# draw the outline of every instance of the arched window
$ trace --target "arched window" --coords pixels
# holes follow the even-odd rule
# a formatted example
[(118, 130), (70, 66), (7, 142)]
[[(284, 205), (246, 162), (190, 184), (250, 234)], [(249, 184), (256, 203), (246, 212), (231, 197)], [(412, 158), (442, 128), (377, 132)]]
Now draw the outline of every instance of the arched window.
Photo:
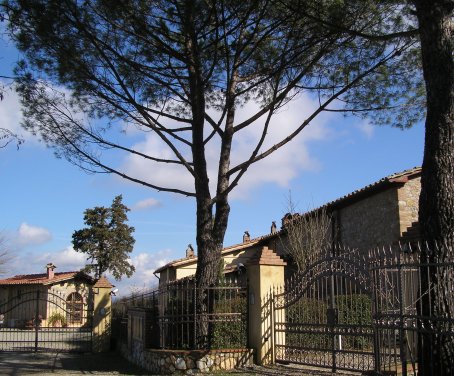
[(81, 295), (76, 292), (72, 292), (74, 293), (69, 294), (66, 300), (66, 316), (68, 324), (82, 324), (83, 312), (83, 299)]

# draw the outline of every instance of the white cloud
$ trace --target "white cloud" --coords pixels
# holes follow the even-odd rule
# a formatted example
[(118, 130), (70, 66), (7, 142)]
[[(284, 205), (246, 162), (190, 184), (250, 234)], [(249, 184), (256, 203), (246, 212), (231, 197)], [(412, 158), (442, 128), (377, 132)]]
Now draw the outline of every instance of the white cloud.
[(26, 256), (32, 260), (32, 264), (35, 268), (37, 265), (41, 265), (43, 269), (44, 266), (51, 262), (57, 267), (57, 272), (78, 271), (86, 265), (86, 255), (75, 251), (72, 246), (68, 246), (61, 250), (53, 252), (48, 252), (30, 255)]
[[(0, 117), (2, 120), (1, 126), (15, 133), (22, 134), (22, 129), (20, 125), (21, 119), (22, 121), (21, 107), (17, 93), (9, 86), (7, 86), (4, 92), (4, 97), (0, 104)], [(6, 85), (5, 82), (0, 80), (0, 86)]]
[[(330, 136), (330, 131), (326, 124), (326, 116), (316, 119), (291, 141), (280, 149), (264, 159), (252, 165), (245, 174), (238, 186), (232, 193), (232, 198), (247, 198), (253, 189), (267, 183), (272, 183), (286, 188), (292, 179), (296, 177), (302, 170), (316, 170), (320, 168), (320, 164), (317, 159), (311, 156), (308, 149), (308, 143), (315, 141), (322, 141)], [(289, 107), (281, 110), (273, 119), (267, 133), (267, 138), (262, 147), (261, 152), (268, 149), (282, 140), (289, 135), (309, 116), (316, 104), (308, 98), (299, 98)], [(247, 128), (239, 134), (234, 146), (236, 151), (232, 153), (232, 166), (246, 159), (252, 150), (251, 144), (255, 146), (262, 132), (263, 122)], [(241, 110), (239, 115), (244, 117), (256, 110), (256, 106), (250, 104)]]
[(86, 254), (75, 251), (72, 246), (68, 246), (64, 250), (55, 253), (51, 255), (52, 259), (49, 261), (54, 263), (61, 271), (70, 270), (68, 271), (74, 270), (78, 270), (84, 267), (87, 263), (86, 258)]
[(78, 271), (84, 267), (86, 263), (86, 258), (84, 254), (76, 252), (71, 246), (67, 246), (66, 248), (55, 251), (44, 252), (40, 251), (28, 251), (24, 252), (20, 251), (15, 252), (15, 258), (8, 264), (9, 268), (7, 275), (44, 273), (46, 270), (46, 265), (51, 262), (57, 266), (56, 272)]
[(153, 198), (150, 198), (146, 199), (139, 201), (132, 206), (132, 210), (144, 210), (150, 208), (157, 207), (161, 206), (161, 203), (157, 200)]
[[(326, 124), (332, 116), (324, 114), (315, 118), (302, 132), (286, 145), (261, 161), (251, 166), (232, 193), (231, 198), (243, 198), (248, 196), (253, 189), (267, 183), (275, 184), (285, 187), (303, 170), (316, 170), (320, 168), (320, 163), (309, 153), (308, 144), (315, 141), (321, 141), (332, 136), (330, 128)], [(175, 164), (159, 164), (131, 154), (124, 160), (123, 167), (129, 175), (134, 177), (162, 187), (176, 188), (190, 192), (194, 190), (193, 176), (183, 167)], [(282, 109), (274, 116), (267, 132), (267, 137), (260, 151), (266, 150), (282, 140), (294, 131), (318, 106), (318, 102), (302, 95)], [(231, 167), (248, 159), (261, 136), (265, 119), (263, 117), (257, 121), (236, 134), (233, 142), (231, 156), (232, 160)], [(145, 154), (167, 159), (176, 159), (168, 147), (152, 133), (147, 133), (143, 141), (136, 144), (133, 148)], [(206, 156), (212, 192), (216, 186), (220, 141), (216, 136), (206, 147)], [(245, 106), (237, 110), (236, 125), (259, 110), (258, 104), (250, 102)], [(186, 145), (181, 153), (190, 160), (190, 149)], [(217, 118), (215, 112), (212, 117)]]
[(136, 255), (132, 255), (130, 262), (134, 265), (136, 270), (131, 278), (123, 277), (121, 281), (114, 281), (113, 277), (108, 275), (108, 278), (116, 285), (119, 290), (118, 296), (126, 296), (134, 292), (138, 292), (149, 289), (158, 284), (158, 280), (154, 274), (153, 274), (155, 270), (169, 262), (172, 257), (172, 252), (170, 249), (166, 249), (152, 253), (147, 253), (143, 252)]
[(18, 94), (15, 91), (11, 86), (4, 82), (5, 81), (0, 80), (0, 86), (4, 85), (7, 88), (4, 92), (4, 97), (0, 104), (0, 111), (1, 127), (6, 129), (17, 135), (28, 143), (32, 141), (35, 145), (39, 144), (38, 137), (34, 136), (29, 132), (22, 128), (21, 123), (23, 118), (21, 110), (21, 106)]
[[(193, 180), (191, 174), (181, 165), (165, 163), (157, 163), (132, 154), (127, 156), (123, 162), (123, 169), (126, 170), (127, 174), (134, 177), (148, 182), (157, 186), (177, 188), (187, 191), (193, 191)], [(137, 143), (133, 148), (138, 151), (151, 156), (163, 159), (174, 160), (176, 159), (172, 152), (155, 134), (147, 133), (144, 141)], [(189, 156), (187, 149), (185, 155)]]
[(27, 245), (36, 245), (46, 243), (52, 239), (52, 235), (49, 230), (45, 229), (46, 228), (30, 225), (24, 222), (20, 226), (17, 232), (16, 237), (16, 243), (22, 246)]
[(374, 126), (367, 121), (363, 121), (359, 123), (354, 124), (356, 125), (355, 126), (367, 139), (371, 139), (373, 136), (375, 130)]

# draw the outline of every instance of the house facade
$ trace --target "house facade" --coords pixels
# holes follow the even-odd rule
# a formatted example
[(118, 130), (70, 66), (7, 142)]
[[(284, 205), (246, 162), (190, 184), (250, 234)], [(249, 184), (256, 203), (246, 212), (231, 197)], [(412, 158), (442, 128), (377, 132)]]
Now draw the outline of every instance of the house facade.
[[(317, 211), (323, 210), (330, 218), (329, 238), (331, 243), (366, 251), (372, 248), (407, 242), (419, 241), (418, 208), (420, 191), (421, 167), (411, 169), (391, 175), (322, 206), (314, 210), (297, 216), (311, 216)], [(265, 246), (271, 249), (289, 263), (291, 269), (291, 262), (285, 249), (287, 222), (296, 219), (291, 215), (287, 214), (282, 220), (282, 226), (280, 230), (276, 229), (274, 221), (270, 233), (263, 236), (251, 239), (246, 231), (242, 243), (224, 248), (222, 252), (226, 274), (236, 274), (240, 276), (242, 268), (247, 266), (250, 260)], [(155, 271), (155, 275), (159, 275), (159, 284), (164, 285), (170, 282), (195, 275), (197, 262), (197, 258), (193, 252), (187, 252), (186, 257), (166, 264)]]
[(46, 266), (46, 273), (39, 274), (19, 275), (0, 280), (0, 313), (3, 319), (3, 326), (12, 327), (25, 327), (34, 324), (37, 314), (41, 326), (57, 326), (80, 327), (91, 325), (94, 297), (99, 287), (110, 288), (114, 287), (104, 277), (96, 280), (81, 271), (61, 272), (54, 272), (55, 266), (51, 263)]

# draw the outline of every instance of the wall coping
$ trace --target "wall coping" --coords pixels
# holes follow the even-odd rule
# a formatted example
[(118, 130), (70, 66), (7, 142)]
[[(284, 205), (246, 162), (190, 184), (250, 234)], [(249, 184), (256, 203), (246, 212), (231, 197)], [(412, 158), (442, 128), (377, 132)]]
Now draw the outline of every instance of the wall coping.
[(251, 349), (222, 349), (200, 350), (183, 350), (175, 349), (177, 350), (167, 349), (152, 349), (148, 348), (143, 350), (145, 352), (150, 352), (159, 354), (180, 355), (200, 355), (202, 356), (211, 354), (232, 353), (247, 353), (251, 351)]
[(271, 249), (270, 249), (266, 246), (265, 246), (259, 251), (258, 251), (254, 257), (252, 257), (248, 264), (249, 266), (254, 265), (259, 265), (280, 266), (286, 266), (288, 262), (286, 262)]

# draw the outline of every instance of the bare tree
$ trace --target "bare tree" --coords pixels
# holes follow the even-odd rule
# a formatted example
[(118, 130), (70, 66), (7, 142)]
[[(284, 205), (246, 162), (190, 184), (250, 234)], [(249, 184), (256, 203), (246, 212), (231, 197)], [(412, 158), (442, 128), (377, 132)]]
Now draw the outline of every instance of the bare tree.
[(331, 220), (327, 212), (326, 207), (322, 207), (315, 210), (309, 210), (305, 213), (299, 214), (290, 195), (288, 201), (288, 212), (284, 217), (283, 227), (284, 231), (280, 238), (284, 250), (291, 258), (296, 265), (298, 271), (304, 271), (315, 255), (319, 254), (322, 249), (330, 245), (331, 237)]
[(7, 265), (11, 260), (11, 254), (9, 250), (9, 246), (7, 237), (4, 233), (0, 231), (0, 274), (5, 274), (7, 270)]

